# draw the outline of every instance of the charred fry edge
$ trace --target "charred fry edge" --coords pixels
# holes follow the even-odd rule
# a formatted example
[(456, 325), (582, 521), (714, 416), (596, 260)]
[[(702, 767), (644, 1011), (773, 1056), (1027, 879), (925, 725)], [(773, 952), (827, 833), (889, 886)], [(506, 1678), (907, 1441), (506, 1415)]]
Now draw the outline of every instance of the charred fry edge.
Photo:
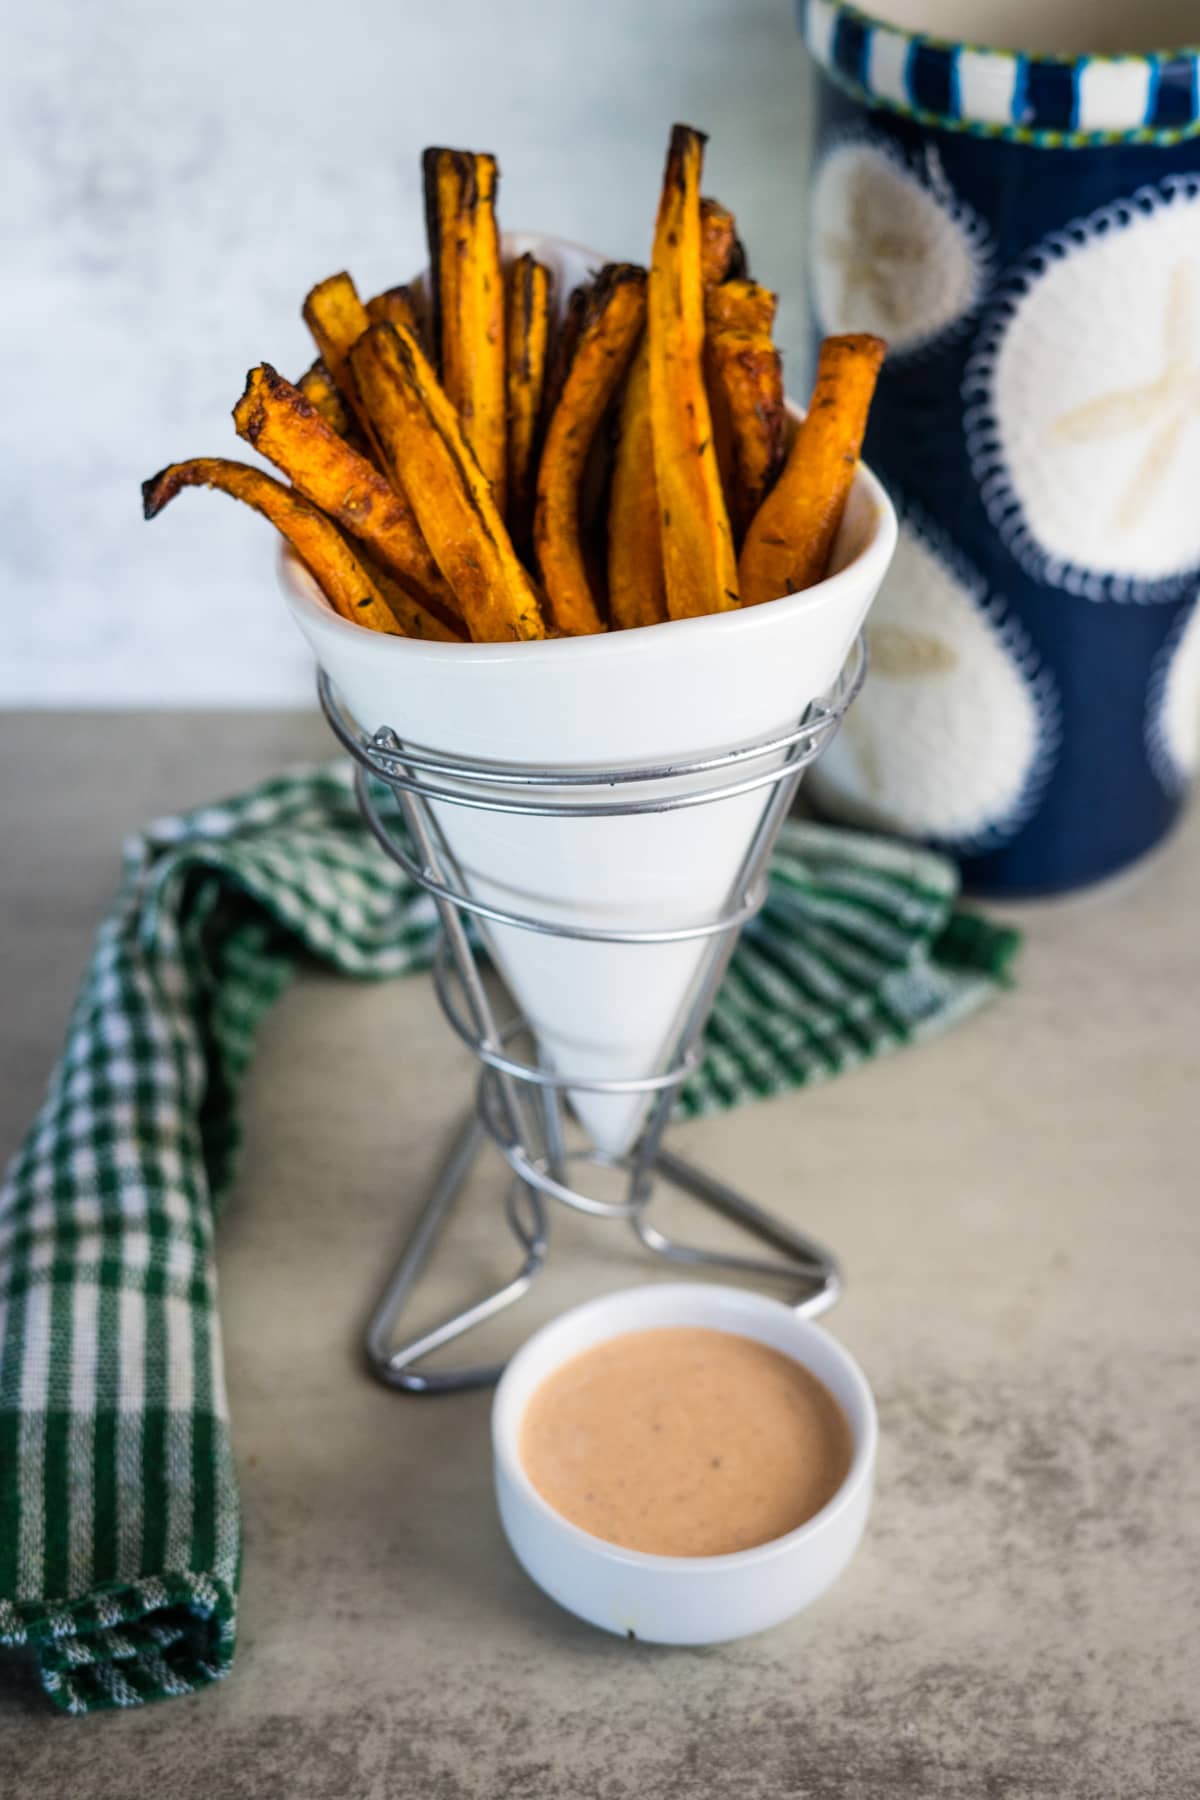
[(508, 419), (507, 460), (508, 521), (513, 541), (519, 546), (527, 545), (531, 531), (535, 480), (535, 457), (546, 376), (552, 280), (550, 270), (528, 252), (514, 261), (507, 275), (508, 298), (506, 318), (507, 346), (506, 378)]
[(455, 413), (414, 336), (404, 328), (382, 322), (372, 325), (351, 356), (390, 468), (404, 464), (406, 492), (427, 543), (455, 593), (473, 639), (481, 641), (541, 638), (546, 634), (536, 592), (511, 543), (488, 482), (464, 438)]
[(548, 360), (548, 369), (543, 398), (542, 436), (560, 400), (589, 308), (592, 284), (580, 284), (571, 292), (562, 318), (554, 335), (553, 348)]
[(269, 519), (289, 542), (317, 582), (333, 609), (346, 620), (391, 635), (403, 635), (389, 607), (335, 525), (316, 507), (262, 471), (229, 459), (201, 458), (168, 466), (142, 484), (144, 518), (151, 520), (186, 487), (208, 486), (249, 504)]
[(749, 527), (740, 566), (746, 604), (760, 604), (805, 589), (824, 577), (849, 491), (854, 478), (872, 396), (886, 349), (882, 340), (864, 333), (827, 338), (821, 346), (810, 408), (796, 432), (784, 470)]
[(606, 626), (585, 565), (579, 526), (580, 491), (589, 450), (623, 376), (644, 323), (647, 271), (634, 265), (607, 264), (592, 288), (575, 352), (557, 405), (550, 419), (538, 471), (534, 539), (538, 567), (556, 628), (574, 636), (602, 631)]
[(446, 300), (445, 288), (452, 279), (451, 269), (443, 276), (443, 249), (445, 236), (439, 187), (440, 159), (444, 156), (452, 158), (456, 152), (431, 145), (422, 152), (422, 168), (425, 222), (429, 259), (429, 333), (430, 360), (439, 380), (444, 378), (443, 355), (443, 317)]
[(737, 568), (729, 520), (712, 441), (712, 421), (703, 377), (704, 295), (701, 270), (699, 186), (705, 135), (679, 124), (672, 131), (656, 225), (649, 288), (648, 321), (650, 385), (655, 473), (663, 524), (663, 554), (668, 605), (672, 618), (729, 610), (739, 605)]

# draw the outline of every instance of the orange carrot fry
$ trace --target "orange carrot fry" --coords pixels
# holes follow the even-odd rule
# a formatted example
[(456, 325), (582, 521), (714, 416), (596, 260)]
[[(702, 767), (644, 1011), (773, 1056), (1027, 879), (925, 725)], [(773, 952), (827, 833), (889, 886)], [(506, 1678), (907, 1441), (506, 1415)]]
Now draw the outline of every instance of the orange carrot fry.
[(667, 603), (672, 619), (728, 610), (739, 605), (737, 569), (732, 535), (713, 444), (712, 421), (703, 377), (704, 295), (701, 254), (699, 181), (705, 140), (701, 132), (677, 125), (672, 134), (656, 227), (648, 299), (649, 382), (656, 485), (660, 504)]
[(797, 430), (783, 472), (750, 525), (742, 552), (740, 569), (744, 603), (757, 604), (800, 591), (823, 579), (856, 469), (871, 400), (886, 347), (881, 339), (863, 333), (825, 339), (820, 350), (816, 380), (807, 415)]
[(506, 426), (504, 289), (495, 206), (498, 171), (493, 155), (432, 147), (424, 152), (427, 232), (429, 238), (435, 350), (443, 387), (458, 413), (463, 432), (494, 491), (502, 516), (505, 510)]
[(540, 574), (557, 630), (573, 635), (605, 630), (606, 625), (587, 568), (580, 535), (580, 496), (588, 455), (604, 414), (616, 393), (645, 320), (646, 271), (635, 266), (611, 264), (601, 271), (591, 291), (588, 310), (558, 404), (550, 418), (538, 472), (534, 542)]
[(373, 324), (351, 353), (353, 367), (390, 472), (397, 477), (402, 470), (404, 490), (426, 541), (454, 593), (473, 640), (482, 641), (540, 638), (546, 635), (536, 590), (514, 551), (491, 489), (464, 437), (454, 409), (412, 333), (388, 323)]
[(525, 546), (531, 532), (536, 470), (535, 456), (546, 376), (551, 282), (550, 270), (528, 253), (515, 260), (507, 275), (507, 483), (509, 528), (515, 543)]
[(151, 520), (186, 486), (214, 487), (258, 509), (284, 535), (313, 576), (334, 609), (346, 620), (392, 635), (404, 635), (380, 593), (338, 530), (315, 506), (258, 469), (227, 459), (202, 458), (168, 466), (142, 485), (144, 517)]

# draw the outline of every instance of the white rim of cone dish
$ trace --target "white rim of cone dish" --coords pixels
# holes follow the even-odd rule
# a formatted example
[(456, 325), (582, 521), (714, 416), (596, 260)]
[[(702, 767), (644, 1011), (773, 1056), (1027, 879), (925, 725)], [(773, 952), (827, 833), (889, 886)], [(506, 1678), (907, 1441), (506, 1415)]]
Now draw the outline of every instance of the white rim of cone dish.
[(845, 562), (838, 564), (841, 533), (833, 551), (834, 572), (803, 591), (759, 605), (636, 628), (583, 636), (497, 643), (445, 643), (372, 632), (341, 618), (326, 600), (298, 557), (286, 548), (281, 552), (281, 578), (286, 598), (295, 613), (317, 631), (361, 645), (368, 639), (381, 666), (388, 657), (397, 663), (461, 661), (501, 664), (512, 661), (561, 663), (584, 655), (596, 662), (643, 655), (652, 641), (656, 646), (667, 631), (679, 645), (707, 632), (716, 642), (722, 634), (727, 640), (780, 625), (779, 608), (792, 611), (839, 607), (848, 588), (879, 585), (895, 548), (897, 525), (891, 502), (881, 482), (865, 464), (860, 463), (847, 505), (847, 517), (864, 521), (865, 541)]

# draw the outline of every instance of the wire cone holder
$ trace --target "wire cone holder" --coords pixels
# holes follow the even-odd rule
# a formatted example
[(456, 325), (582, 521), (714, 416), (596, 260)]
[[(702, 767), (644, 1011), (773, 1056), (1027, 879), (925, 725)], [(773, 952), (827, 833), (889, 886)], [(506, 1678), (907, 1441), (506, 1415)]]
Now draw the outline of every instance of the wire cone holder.
[[(502, 1364), (431, 1370), (423, 1365), (431, 1354), (521, 1299), (548, 1256), (550, 1201), (598, 1219), (625, 1221), (648, 1254), (669, 1262), (785, 1286), (797, 1311), (812, 1316), (832, 1306), (841, 1289), (840, 1271), (831, 1253), (730, 1186), (664, 1148), (662, 1139), (681, 1087), (700, 1062), (703, 1033), (740, 929), (765, 903), (771, 853), (802, 774), (825, 750), (866, 676), (866, 649), (861, 635), (831, 692), (809, 705), (794, 729), (699, 759), (642, 768), (555, 770), (448, 756), (403, 741), (391, 728), (364, 735), (342, 706), (327, 675), (319, 677), (320, 701), (335, 735), (355, 761), (358, 803), (379, 845), (436, 905), (440, 926), (433, 966), (436, 993), (447, 1020), (481, 1064), (475, 1104), (436, 1180), (367, 1326), (366, 1347), (369, 1368), (385, 1384), (412, 1393), (439, 1393), (489, 1385), (500, 1376)], [(711, 805), (759, 789), (765, 791), (762, 814), (718, 916), (699, 923), (635, 930), (566, 923), (490, 904), (469, 892), (432, 807), (454, 807), (553, 819), (608, 818)], [(627, 1078), (586, 1077), (551, 1067), (524, 1018), (498, 1019), (483, 978), (478, 948), (490, 925), (600, 944), (643, 946), (702, 940), (704, 955), (672, 1052), (660, 1072)], [(491, 1144), (510, 1170), (504, 1210), (520, 1260), (511, 1279), (419, 1335), (396, 1342), (401, 1315), (482, 1151)], [(740, 1255), (691, 1246), (666, 1235), (652, 1222), (652, 1201), (659, 1176), (737, 1224), (774, 1254)], [(572, 1094), (642, 1097), (649, 1108), (629, 1154), (567, 1149), (564, 1111)], [(626, 1183), (622, 1200), (601, 1199), (575, 1184), (577, 1167), (617, 1169)], [(513, 1046), (524, 1037), (535, 1044), (532, 1058), (522, 1058)]]

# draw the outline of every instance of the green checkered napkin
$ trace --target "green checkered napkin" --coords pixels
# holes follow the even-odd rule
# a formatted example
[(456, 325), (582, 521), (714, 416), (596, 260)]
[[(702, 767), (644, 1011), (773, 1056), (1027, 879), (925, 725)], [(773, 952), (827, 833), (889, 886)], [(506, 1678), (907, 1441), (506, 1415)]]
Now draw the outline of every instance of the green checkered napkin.
[[(126, 845), (121, 892), (99, 935), (48, 1095), (0, 1190), (0, 1644), (27, 1647), (55, 1704), (72, 1714), (190, 1692), (227, 1672), (234, 1648), (241, 1532), (221, 1358), (213, 1243), (215, 1210), (232, 1177), (238, 1138), (236, 1097), (260, 1019), (306, 952), (353, 976), (381, 978), (427, 967), (435, 921), (431, 904), (374, 845), (359, 820), (346, 767), (291, 772), (229, 802), (158, 822)], [(708, 1028), (706, 1060), (680, 1101), (684, 1114), (704, 1113), (804, 1085), (943, 1028), (997, 991), (1017, 938), (955, 908), (956, 875), (942, 859), (895, 844), (797, 823), (783, 830), (766, 910), (744, 933)]]

